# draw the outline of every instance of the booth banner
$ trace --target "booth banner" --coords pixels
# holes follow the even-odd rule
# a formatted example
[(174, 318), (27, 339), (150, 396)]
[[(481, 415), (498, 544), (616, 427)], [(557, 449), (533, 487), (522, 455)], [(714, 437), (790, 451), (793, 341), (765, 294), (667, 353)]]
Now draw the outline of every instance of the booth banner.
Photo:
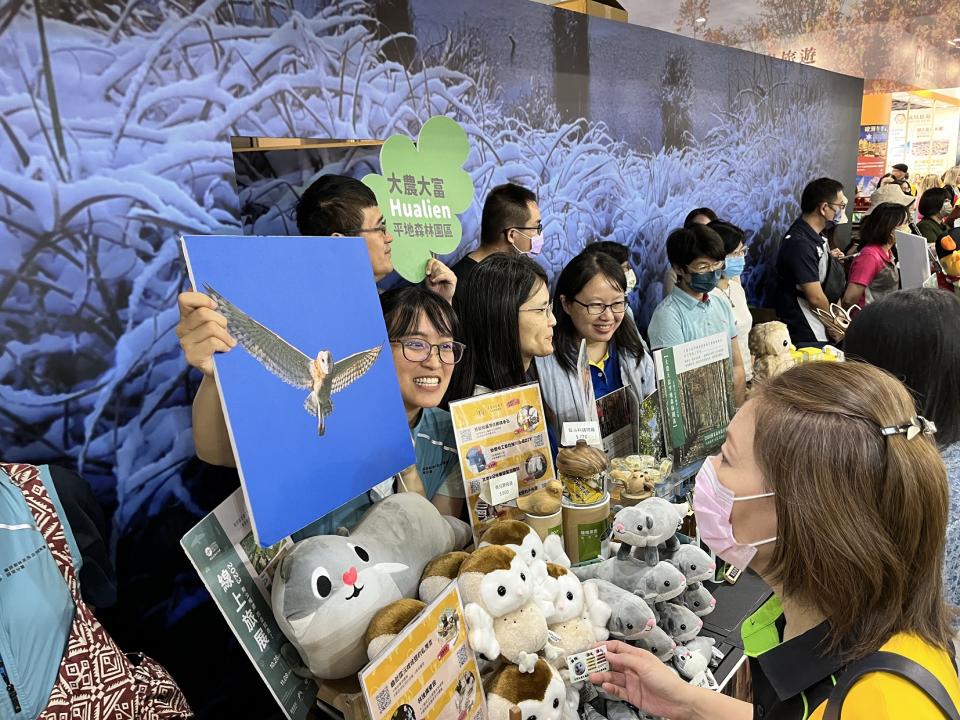
[(960, 107), (937, 108), (913, 108), (909, 110), (893, 110), (890, 116), (888, 157), (890, 162), (904, 162), (909, 165), (911, 178), (916, 183), (926, 174), (941, 174), (948, 168), (956, 165), (958, 134), (960, 127)]
[(372, 720), (484, 720), (487, 716), (485, 700), (476, 659), (468, 643), (462, 602), (456, 581), (452, 583), (360, 673), (361, 688)]
[(425, 279), (427, 261), (433, 256), (452, 253), (459, 245), (463, 232), (458, 214), (468, 210), (473, 200), (474, 186), (471, 176), (463, 167), (469, 156), (470, 148), (466, 133), (457, 122), (446, 116), (436, 116), (427, 120), (421, 130), (416, 146), (406, 134), (393, 135), (383, 144), (380, 154), (380, 174), (368, 174), (362, 181), (374, 191), (388, 231), (393, 236), (392, 258), (395, 269), (405, 280), (415, 283)]
[(215, 374), (232, 447), (258, 543), (267, 547), (332, 512), (415, 462), (409, 429), (365, 242), (359, 238), (192, 236), (181, 239), (193, 287), (210, 295), (228, 320), (227, 330), (239, 345), (215, 357)]
[(516, 498), (533, 493), (555, 478), (550, 446), (539, 385), (533, 383), (450, 403), (450, 409), (475, 541), (498, 519), (523, 519), (523, 515), (516, 506)]
[(268, 548), (260, 548), (255, 541), (248, 512), (239, 488), (181, 539), (181, 545), (235, 636), (289, 720), (304, 720), (315, 701), (318, 689), (314, 682), (297, 676), (281, 653), (281, 648), (287, 641), (277, 625), (271, 608), (270, 595), (273, 575), (285, 552), (293, 543), (287, 537)]
[(727, 427), (735, 412), (733, 396), (733, 376), (729, 338), (723, 334), (716, 334), (705, 338), (654, 352), (663, 425), (663, 435), (667, 452), (672, 455), (674, 467), (680, 470), (716, 452), (724, 441)]
[(860, 138), (858, 146), (857, 173), (858, 178), (863, 177), (879, 177), (885, 173), (887, 152), (888, 130), (888, 125), (860, 125)]
[(629, 387), (623, 387), (596, 400), (596, 407), (603, 444), (603, 448), (608, 459), (638, 454), (640, 429), (639, 420), (639, 406), (636, 396)]

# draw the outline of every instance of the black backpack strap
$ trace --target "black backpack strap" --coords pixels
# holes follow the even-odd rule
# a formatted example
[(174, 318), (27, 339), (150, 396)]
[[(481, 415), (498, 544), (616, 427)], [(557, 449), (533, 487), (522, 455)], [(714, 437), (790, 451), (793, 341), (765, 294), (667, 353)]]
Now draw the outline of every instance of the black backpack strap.
[(828, 700), (822, 720), (840, 720), (843, 703), (854, 684), (865, 675), (872, 672), (885, 672), (897, 675), (909, 681), (922, 690), (949, 720), (960, 720), (960, 716), (949, 694), (936, 677), (922, 666), (910, 659), (898, 654), (882, 651), (877, 651), (852, 665), (841, 675)]

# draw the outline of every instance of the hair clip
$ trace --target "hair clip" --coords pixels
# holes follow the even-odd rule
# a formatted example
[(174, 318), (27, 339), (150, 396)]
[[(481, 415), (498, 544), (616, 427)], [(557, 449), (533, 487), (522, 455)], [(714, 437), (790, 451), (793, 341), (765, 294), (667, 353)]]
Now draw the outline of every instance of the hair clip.
[(937, 432), (936, 424), (922, 416), (916, 416), (908, 423), (902, 425), (885, 427), (881, 428), (881, 435), (886, 436), (905, 434), (908, 440), (912, 440), (920, 434), (933, 435)]

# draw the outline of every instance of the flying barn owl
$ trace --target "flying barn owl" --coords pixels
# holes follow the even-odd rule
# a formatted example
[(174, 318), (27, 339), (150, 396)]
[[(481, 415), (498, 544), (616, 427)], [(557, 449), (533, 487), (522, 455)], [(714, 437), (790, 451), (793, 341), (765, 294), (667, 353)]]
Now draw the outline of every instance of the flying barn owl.
[(217, 310), (227, 318), (228, 323), (227, 330), (245, 350), (275, 376), (290, 385), (310, 391), (304, 403), (305, 411), (317, 417), (318, 436), (324, 435), (326, 418), (333, 410), (331, 395), (341, 391), (368, 372), (381, 353), (382, 345), (356, 353), (336, 362), (330, 350), (322, 350), (312, 359), (269, 329), (249, 316), (208, 285), (203, 285), (207, 294), (215, 300), (218, 306)]

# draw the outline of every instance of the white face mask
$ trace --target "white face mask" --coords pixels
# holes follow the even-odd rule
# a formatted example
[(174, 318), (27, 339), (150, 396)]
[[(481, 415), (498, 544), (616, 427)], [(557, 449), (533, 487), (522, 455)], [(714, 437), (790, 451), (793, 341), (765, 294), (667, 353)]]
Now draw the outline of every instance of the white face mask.
[(952, 211), (953, 207), (952, 203), (948, 200), (946, 200), (943, 205), (940, 212), (941, 216), (945, 217), (949, 215)]
[(630, 293), (636, 288), (637, 284), (637, 279), (635, 273), (631, 267), (625, 271), (626, 285), (626, 293)]

